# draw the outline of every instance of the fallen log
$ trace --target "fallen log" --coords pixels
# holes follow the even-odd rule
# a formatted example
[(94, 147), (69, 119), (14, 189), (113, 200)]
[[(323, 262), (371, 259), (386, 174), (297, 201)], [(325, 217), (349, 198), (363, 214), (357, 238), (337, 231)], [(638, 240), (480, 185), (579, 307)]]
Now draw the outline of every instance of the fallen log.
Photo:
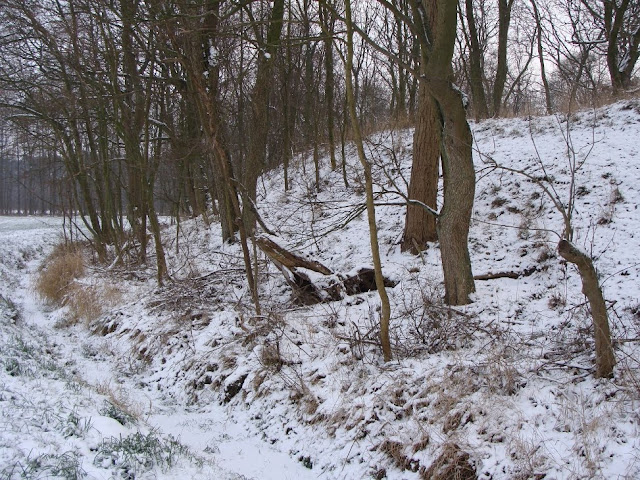
[[(302, 256), (287, 249), (271, 238), (263, 237), (256, 238), (256, 244), (267, 256), (282, 273), (286, 281), (292, 289), (297, 303), (308, 305), (339, 300), (346, 296), (376, 290), (374, 269), (367, 267), (360, 268), (354, 274), (346, 275), (334, 272), (320, 262)], [(385, 277), (385, 286), (394, 287), (395, 283)]]
[(262, 236), (255, 239), (257, 245), (272, 261), (276, 262), (285, 267), (290, 268), (304, 268), (326, 275), (331, 275), (333, 272), (327, 267), (316, 261), (307, 259), (286, 249), (269, 238)]
[(513, 271), (509, 271), (497, 272), (495, 273), (491, 272), (484, 274), (474, 276), (474, 280), (491, 280), (501, 278), (505, 278), (516, 279), (530, 276), (538, 270), (538, 268), (534, 266), (528, 268), (521, 272)]

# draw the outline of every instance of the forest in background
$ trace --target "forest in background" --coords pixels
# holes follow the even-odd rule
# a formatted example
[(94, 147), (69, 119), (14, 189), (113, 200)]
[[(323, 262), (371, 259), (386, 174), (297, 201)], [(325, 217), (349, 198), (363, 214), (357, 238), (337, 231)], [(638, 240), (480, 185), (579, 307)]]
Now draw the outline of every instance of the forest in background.
[[(640, 100), (632, 99), (576, 114), (488, 120), (473, 125), (478, 178), (469, 244), (477, 290), (471, 304), (451, 308), (443, 302), (440, 250), (435, 243), (416, 256), (400, 250), (405, 207), (394, 200), (391, 179), (403, 186), (411, 174), (413, 128), (370, 134), (365, 144), (376, 188), (387, 191), (376, 203), (376, 221), (385, 276), (389, 279), (391, 362), (383, 362), (379, 332), (380, 300), (375, 291), (357, 293), (345, 279), (371, 265), (362, 170), (353, 142), (347, 146), (349, 188), (323, 156), (320, 191), (316, 191), (312, 156), (294, 161), (290, 171), (290, 190), (285, 193), (282, 168), (267, 172), (260, 180), (261, 219), (276, 235), (260, 235), (257, 240), (270, 239), (327, 274), (299, 267), (320, 290), (295, 289), (285, 268), (258, 251), (258, 278), (262, 315), (256, 315), (247, 285), (240, 245), (222, 241), (219, 223), (205, 224), (202, 216), (162, 227), (171, 281), (158, 288), (151, 254), (147, 265), (100, 263), (86, 241), (60, 245), (61, 217), (2, 217), (0, 229), (2, 351), (0, 371), (4, 388), (0, 469), (19, 475), (27, 467), (34, 477), (74, 466), (91, 478), (130, 476), (133, 461), (140, 462), (135, 475), (185, 479), (184, 462), (164, 472), (164, 458), (144, 449), (149, 440), (162, 447), (174, 435), (194, 453), (249, 478), (389, 478), (452, 478), (451, 468), (459, 468), (463, 478), (504, 479), (547, 478), (638, 478), (640, 462), (638, 455), (639, 341), (637, 236), (640, 175), (636, 140), (640, 125)], [(617, 364), (612, 379), (597, 379), (591, 310), (580, 288), (579, 271), (564, 261), (555, 249), (565, 219), (541, 186), (555, 190), (566, 202), (573, 181), (576, 193), (573, 213), (574, 242), (594, 259), (604, 291)], [(550, 180), (545, 184), (506, 169), (523, 169)], [(65, 425), (93, 424), (88, 436)], [(279, 472), (297, 462), (301, 466), (294, 476)], [(200, 470), (192, 478), (228, 478)], [(577, 158), (581, 167), (575, 176), (569, 163)], [(122, 428), (119, 418), (135, 419)], [(114, 407), (103, 408), (103, 394)]]
[[(126, 218), (131, 225), (149, 221), (158, 212), (168, 216), (218, 214), (225, 204), (219, 165), (211, 157), (224, 156), (239, 187), (251, 191), (251, 178), (266, 168), (285, 165), (299, 152), (312, 149), (315, 159), (328, 149), (333, 169), (343, 165), (345, 140), (352, 137), (347, 111), (344, 66), (346, 47), (345, 8), (344, 2), (203, 0), (189, 1), (3, 1), (0, 5), (1, 50), (0, 83), (0, 210), (3, 214), (80, 213), (100, 242), (120, 244)], [(640, 36), (640, 5), (628, 0), (467, 0), (458, 2), (456, 25), (446, 26), (456, 31), (451, 80), (469, 97), (468, 116), (477, 120), (497, 116), (560, 112), (607, 102), (613, 95), (632, 90)], [(420, 101), (420, 64), (426, 64), (419, 30), (420, 18), (436, 8), (438, 2), (413, 0), (392, 1), (354, 1), (353, 23), (356, 31), (352, 72), (357, 116), (365, 132), (415, 123)], [(213, 134), (221, 150), (217, 154), (206, 137)]]

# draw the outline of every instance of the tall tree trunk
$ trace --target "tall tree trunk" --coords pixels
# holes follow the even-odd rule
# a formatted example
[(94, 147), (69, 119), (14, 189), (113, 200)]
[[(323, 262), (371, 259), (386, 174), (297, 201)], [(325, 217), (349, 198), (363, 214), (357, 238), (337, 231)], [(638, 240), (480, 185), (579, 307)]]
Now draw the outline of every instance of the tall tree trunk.
[[(443, 169), (444, 189), (443, 207), (437, 221), (437, 229), (441, 252), (445, 287), (445, 301), (451, 305), (462, 305), (471, 302), (470, 296), (475, 290), (468, 246), (468, 236), (475, 192), (475, 172), (472, 157), (472, 135), (467, 121), (462, 94), (453, 82), (452, 62), (457, 30), (457, 3), (446, 0), (428, 0), (426, 13), (424, 1), (412, 0), (413, 19), (419, 31), (430, 32), (431, 38), (422, 37), (423, 59), (426, 66), (422, 77), (437, 105), (441, 126), (441, 152)], [(426, 18), (430, 25), (423, 24)]]
[[(216, 40), (219, 35), (219, 23), (222, 0), (206, 0), (207, 11), (204, 20), (205, 28), (195, 40), (197, 47), (188, 60), (190, 72), (189, 79), (190, 87), (194, 93), (194, 99), (200, 122), (203, 128), (206, 158), (212, 186), (211, 190), (217, 196), (223, 242), (233, 242), (238, 228), (239, 211), (236, 210), (237, 197), (236, 176), (226, 148), (226, 138), (219, 126), (221, 122), (220, 113), (220, 66), (218, 61), (211, 61), (209, 54), (210, 47), (216, 45)], [(241, 105), (238, 123), (240, 132), (244, 130), (242, 119), (242, 106)], [(207, 61), (202, 65), (203, 57)], [(241, 94), (240, 103), (244, 101)], [(250, 278), (248, 284), (253, 285)], [(212, 144), (217, 147), (212, 149)]]
[(537, 6), (536, 0), (531, 0), (531, 4), (533, 9), (536, 25), (537, 47), (538, 55), (540, 66), (540, 72), (545, 96), (546, 114), (553, 114), (553, 106), (551, 96), (550, 86), (547, 78), (544, 57), (544, 53), (542, 39), (543, 32), (542, 27), (542, 23), (538, 7)]
[[(392, 62), (390, 66), (390, 72), (395, 80), (395, 85), (393, 89), (394, 101), (392, 112), (396, 120), (405, 120), (408, 114), (407, 107), (408, 73), (403, 65), (396, 65)], [(394, 14), (394, 18), (396, 34), (396, 40), (397, 56), (404, 62), (409, 63), (409, 55), (408, 49), (409, 39), (409, 35), (406, 30), (406, 26), (398, 14)], [(402, 13), (406, 15), (407, 6), (406, 1), (400, 1), (398, 6), (402, 11)]]
[(323, 24), (323, 33), (325, 37), (324, 43), (325, 47), (325, 98), (327, 125), (327, 137), (329, 145), (330, 165), (332, 170), (336, 170), (337, 164), (335, 149), (336, 145), (335, 140), (335, 99), (334, 61), (333, 42), (334, 22), (331, 10), (325, 3), (320, 3), (320, 18)]
[(431, 85), (443, 113), (443, 156), (444, 204), (437, 223), (445, 283), (445, 302), (451, 305), (462, 305), (471, 302), (470, 296), (475, 290), (468, 245), (468, 236), (475, 192), (475, 172), (472, 159), (472, 135), (466, 119), (461, 93), (449, 82), (436, 81)]
[(134, 26), (137, 20), (138, 10), (138, 3), (134, 0), (121, 0), (120, 4), (122, 24), (121, 40), (122, 44), (122, 68), (125, 77), (124, 90), (116, 92), (116, 104), (120, 114), (119, 125), (120, 134), (123, 144), (128, 177), (128, 215), (133, 234), (140, 244), (139, 259), (143, 264), (146, 260), (147, 237), (146, 230), (146, 204), (144, 179), (145, 171), (144, 159), (140, 150), (140, 136), (143, 125), (145, 109), (142, 83), (137, 63), (137, 50), (134, 46)]
[(469, 59), (470, 63), (469, 72), (469, 81), (471, 92), (473, 110), (477, 121), (488, 118), (489, 114), (487, 102), (484, 87), (482, 61), (483, 53), (480, 48), (473, 4), (473, 0), (466, 0), (465, 12), (469, 31)]
[[(419, 89), (419, 103), (413, 142), (413, 160), (408, 195), (410, 199), (417, 200), (437, 211), (437, 201), (441, 134), (441, 124), (437, 105), (432, 97), (427, 85), (421, 82)], [(425, 248), (426, 243), (436, 241), (438, 237), (436, 229), (436, 219), (434, 215), (423, 207), (415, 204), (408, 204), (406, 213), (405, 226), (402, 245), (402, 250), (417, 253)]]
[[(271, 12), (264, 51), (260, 52), (255, 82), (251, 97), (252, 105), (252, 111), (249, 149), (245, 163), (243, 174), (243, 181), (244, 193), (250, 201), (255, 202), (257, 191), (257, 181), (263, 170), (266, 160), (266, 152), (268, 140), (269, 118), (269, 100), (273, 87), (273, 67), (281, 38), (285, 4), (284, 0), (274, 0)], [(251, 208), (243, 208), (245, 227), (250, 234), (255, 226), (255, 217)]]
[(498, 12), (499, 17), (498, 26), (498, 38), (497, 65), (492, 98), (493, 102), (493, 109), (492, 113), (494, 117), (498, 117), (501, 113), (502, 101), (508, 70), (507, 56), (508, 36), (511, 18), (511, 13), (514, 0), (498, 0)]

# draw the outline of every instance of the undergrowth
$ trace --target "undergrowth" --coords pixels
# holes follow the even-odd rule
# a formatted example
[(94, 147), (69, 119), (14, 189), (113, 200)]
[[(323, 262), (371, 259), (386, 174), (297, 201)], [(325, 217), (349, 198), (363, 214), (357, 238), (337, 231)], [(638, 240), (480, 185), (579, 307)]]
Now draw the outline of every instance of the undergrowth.
[(58, 244), (44, 262), (36, 277), (35, 288), (38, 295), (45, 303), (57, 307), (67, 307), (67, 314), (63, 319), (57, 322), (56, 326), (65, 327), (83, 321), (87, 324), (101, 316), (107, 309), (117, 304), (122, 295), (118, 288), (105, 282), (94, 284), (83, 283), (86, 271), (84, 246), (77, 244)]
[(37, 479), (60, 478), (67, 480), (75, 480), (85, 478), (87, 474), (81, 464), (81, 459), (77, 453), (69, 451), (59, 454), (48, 454), (30, 455), (21, 461), (17, 461), (10, 464), (0, 470), (0, 480), (10, 480), (15, 478), (30, 479)]
[(180, 457), (188, 457), (196, 461), (189, 449), (172, 436), (163, 437), (152, 431), (146, 435), (139, 432), (123, 437), (113, 437), (105, 439), (99, 447), (93, 463), (97, 466), (112, 470), (115, 477), (124, 479), (135, 478), (140, 474), (156, 468), (166, 471), (175, 465)]

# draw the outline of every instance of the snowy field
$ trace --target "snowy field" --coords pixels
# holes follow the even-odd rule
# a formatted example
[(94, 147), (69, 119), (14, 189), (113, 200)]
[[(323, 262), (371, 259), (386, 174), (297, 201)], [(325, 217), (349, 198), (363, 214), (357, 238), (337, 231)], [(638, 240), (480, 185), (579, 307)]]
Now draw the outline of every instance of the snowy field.
[[(35, 295), (35, 278), (45, 258), (62, 239), (60, 219), (0, 217), (0, 479), (26, 478), (229, 479), (429, 479), (436, 466), (459, 459), (481, 479), (640, 479), (640, 300), (639, 295), (640, 101), (628, 101), (566, 117), (491, 120), (474, 126), (477, 190), (470, 244), (474, 275), (516, 273), (476, 282), (474, 304), (451, 309), (442, 303), (442, 276), (437, 245), (415, 256), (400, 252), (404, 208), (390, 205), (377, 207), (384, 273), (397, 284), (388, 290), (392, 304), (391, 334), (395, 360), (383, 364), (377, 341), (378, 298), (374, 291), (312, 306), (296, 305), (280, 272), (261, 255), (259, 280), (263, 316), (253, 317), (238, 246), (222, 244), (218, 226), (195, 219), (164, 227), (172, 283), (159, 289), (151, 268), (107, 268), (86, 255), (87, 270), (78, 287), (94, 292), (117, 291), (97, 317), (71, 321), (70, 307), (54, 308)], [(366, 218), (357, 207), (365, 200), (355, 151), (347, 147), (349, 187), (344, 186), (341, 172), (324, 169), (316, 186), (312, 160), (298, 157), (291, 173), (291, 190), (285, 193), (280, 169), (265, 174), (258, 206), (262, 217), (283, 244), (343, 274), (371, 265)], [(607, 301), (618, 365), (612, 380), (594, 379), (594, 348), (590, 320), (577, 271), (555, 253), (563, 221), (543, 187), (568, 206), (572, 165), (577, 167), (574, 177), (574, 243), (593, 257)], [(404, 188), (410, 172), (412, 131), (374, 134), (367, 145), (380, 192)], [(387, 193), (380, 201), (397, 202), (398, 197)], [(524, 169), (530, 177), (511, 172)]]

